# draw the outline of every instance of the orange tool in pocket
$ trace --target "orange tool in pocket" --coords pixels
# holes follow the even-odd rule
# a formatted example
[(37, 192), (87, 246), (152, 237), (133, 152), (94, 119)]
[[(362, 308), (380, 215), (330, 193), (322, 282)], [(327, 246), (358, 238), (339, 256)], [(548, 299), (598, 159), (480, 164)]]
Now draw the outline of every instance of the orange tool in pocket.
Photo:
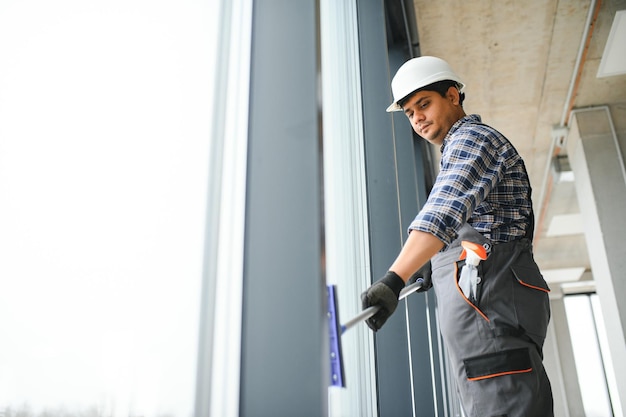
[(486, 249), (482, 245), (468, 241), (462, 241), (461, 243), (463, 250), (460, 256), (460, 260), (465, 260), (465, 264), (461, 269), (458, 283), (461, 290), (467, 299), (475, 305), (477, 302), (477, 285), (480, 283), (481, 279), (478, 275), (478, 266), (481, 260), (485, 260), (487, 257)]

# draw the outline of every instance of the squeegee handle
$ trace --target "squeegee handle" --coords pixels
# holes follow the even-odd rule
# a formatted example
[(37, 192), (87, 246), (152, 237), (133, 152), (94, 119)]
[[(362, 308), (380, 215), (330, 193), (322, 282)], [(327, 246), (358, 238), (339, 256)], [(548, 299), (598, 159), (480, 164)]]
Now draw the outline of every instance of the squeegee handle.
[(360, 322), (368, 319), (375, 315), (379, 311), (381, 307), (379, 306), (372, 306), (367, 308), (357, 315), (345, 323), (341, 325), (341, 332), (342, 334)]
[[(357, 324), (370, 318), (376, 314), (380, 310), (381, 306), (372, 306), (365, 309), (360, 313), (342, 325), (341, 326), (341, 333), (343, 333)], [(410, 285), (403, 288), (399, 295), (398, 299), (401, 300), (405, 298), (409, 295), (415, 292), (422, 287), (422, 280), (418, 279), (416, 282)]]

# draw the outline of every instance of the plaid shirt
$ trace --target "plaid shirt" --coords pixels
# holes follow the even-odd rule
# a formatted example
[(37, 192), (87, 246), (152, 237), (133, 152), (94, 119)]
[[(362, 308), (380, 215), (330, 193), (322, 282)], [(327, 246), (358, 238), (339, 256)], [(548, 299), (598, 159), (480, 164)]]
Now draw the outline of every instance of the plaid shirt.
[(448, 246), (457, 236), (457, 232), (465, 221), (486, 237), (496, 243), (509, 241), (525, 236), (527, 228), (532, 227), (532, 213), (531, 190), (524, 162), (513, 146), (501, 133), (482, 123), (479, 115), (468, 115), (456, 122), (452, 127), (443, 141), (440, 171), (426, 203), (409, 227), (409, 231), (417, 230), (433, 234)]

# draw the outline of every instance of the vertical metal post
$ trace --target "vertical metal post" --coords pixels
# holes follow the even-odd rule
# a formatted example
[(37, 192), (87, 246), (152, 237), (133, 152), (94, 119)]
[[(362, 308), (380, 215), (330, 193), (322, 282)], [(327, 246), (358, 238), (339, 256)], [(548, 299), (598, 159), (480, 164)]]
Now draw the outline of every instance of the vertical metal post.
[(240, 416), (326, 416), (329, 375), (327, 313), (322, 250), (321, 146), (318, 66), (318, 6), (316, 0), (255, 0), (253, 16), (248, 166), (244, 276)]

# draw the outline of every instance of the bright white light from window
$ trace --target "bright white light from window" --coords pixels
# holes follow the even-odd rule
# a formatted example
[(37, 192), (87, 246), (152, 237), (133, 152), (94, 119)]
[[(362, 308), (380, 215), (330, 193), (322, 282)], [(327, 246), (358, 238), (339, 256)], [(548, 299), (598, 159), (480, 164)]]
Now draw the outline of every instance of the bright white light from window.
[(603, 361), (590, 298), (588, 295), (569, 295), (563, 298), (570, 334), (578, 378), (585, 415), (589, 417), (604, 417), (613, 415), (606, 381)]
[(626, 41), (626, 10), (621, 10), (616, 12), (600, 63), (597, 74), (598, 78), (618, 75), (626, 73), (626, 58), (623, 51), (624, 42)]
[(78, 0), (0, 2), (0, 338), (0, 413), (29, 406), (32, 415), (47, 411), (97, 409), (100, 415), (191, 415), (193, 408), (204, 225), (209, 128), (212, 30), (217, 26), (209, 3), (190, 0), (165, 1), (133, 0), (82, 1)]

